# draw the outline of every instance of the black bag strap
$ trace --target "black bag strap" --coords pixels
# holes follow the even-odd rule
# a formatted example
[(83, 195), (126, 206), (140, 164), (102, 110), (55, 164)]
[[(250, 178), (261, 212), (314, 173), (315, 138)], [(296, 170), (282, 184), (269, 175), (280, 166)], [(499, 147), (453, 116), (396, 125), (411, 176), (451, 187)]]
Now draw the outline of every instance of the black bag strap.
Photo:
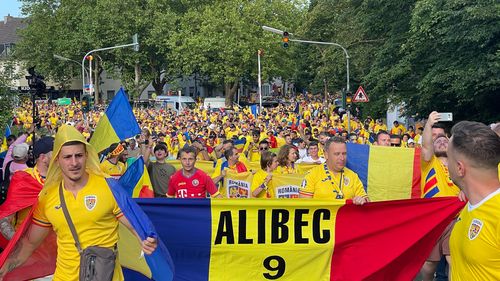
[[(9, 181), (10, 183), (10, 168), (13, 161), (14, 160), (10, 160), (6, 165), (5, 169), (6, 170), (2, 171), (3, 180), (4, 182)], [(8, 184), (7, 185), (8, 187)]]
[(62, 181), (59, 186), (59, 194), (61, 206), (62, 209), (66, 220), (68, 224), (73, 237), (75, 241), (75, 245), (81, 255), (82, 251), (82, 250), (75, 227), (73, 223), (66, 205), (63, 192)]

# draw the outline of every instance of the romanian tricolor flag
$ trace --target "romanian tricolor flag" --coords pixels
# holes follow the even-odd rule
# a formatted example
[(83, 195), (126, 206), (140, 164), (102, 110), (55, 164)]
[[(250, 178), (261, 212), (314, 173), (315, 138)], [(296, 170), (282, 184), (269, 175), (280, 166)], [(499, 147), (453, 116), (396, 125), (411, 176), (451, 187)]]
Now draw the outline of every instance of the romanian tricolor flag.
[(96, 126), (95, 131), (89, 143), (95, 148), (97, 152), (100, 152), (107, 148), (112, 144), (134, 136), (140, 133), (140, 128), (134, 115), (124, 90), (120, 88), (108, 107), (105, 113), (101, 118)]
[[(157, 237), (158, 247), (152, 255), (143, 255), (141, 252), (141, 246), (137, 237), (133, 234), (123, 225), (119, 223), (119, 233), (120, 239), (118, 243), (119, 260), (122, 267), (141, 273), (141, 276), (145, 276), (156, 281), (168, 281), (172, 280), (174, 272), (173, 263), (169, 253), (166, 247), (154, 226), (144, 212), (133, 200), (117, 180), (108, 177), (107, 182), (122, 212), (131, 224), (142, 241), (147, 237)], [(10, 280), (14, 281), (25, 280), (46, 276), (54, 273), (57, 250), (56, 238), (55, 233), (51, 231), (49, 235), (45, 240), (30, 257), (26, 262), (6, 275), (3, 280)], [(34, 207), (33, 207), (24, 221), (6, 247), (0, 255), (0, 268), (4, 264), (6, 260), (12, 252), (15, 246), (28, 229), (31, 224), (32, 215)], [(2, 209), (4, 215), (12, 212), (10, 208), (6, 210)], [(31, 205), (34, 202), (31, 195)], [(13, 208), (17, 206), (13, 204)]]
[(395, 147), (373, 146), (347, 143), (347, 167), (357, 173), (363, 184), (367, 193), (372, 201), (392, 200), (399, 199), (420, 198), (421, 191), (420, 183), (421, 179), (420, 156), (420, 149)]
[[(360, 207), (341, 200), (257, 199), (230, 200), (226, 199), (167, 199), (163, 200), (137, 199), (138, 203), (155, 225), (159, 235), (168, 247), (175, 266), (174, 280), (214, 280), (218, 281), (247, 280), (361, 280), (382, 281), (413, 280), (442, 232), (465, 204), (457, 198), (432, 198), (368, 203)], [(142, 280), (136, 277), (130, 277), (126, 275), (126, 280)]]
[(135, 198), (153, 198), (154, 196), (153, 190), (148, 171), (145, 165), (143, 158), (141, 157), (137, 158), (133, 163), (129, 165), (125, 173), (120, 177), (119, 181), (126, 192), (130, 197)]

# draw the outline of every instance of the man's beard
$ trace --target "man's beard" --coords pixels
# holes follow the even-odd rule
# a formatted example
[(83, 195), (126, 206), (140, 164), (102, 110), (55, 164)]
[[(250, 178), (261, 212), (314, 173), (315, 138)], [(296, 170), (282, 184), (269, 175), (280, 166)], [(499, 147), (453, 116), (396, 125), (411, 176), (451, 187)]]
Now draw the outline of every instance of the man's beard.
[(435, 154), (436, 157), (447, 157), (447, 152), (445, 151), (436, 151)]

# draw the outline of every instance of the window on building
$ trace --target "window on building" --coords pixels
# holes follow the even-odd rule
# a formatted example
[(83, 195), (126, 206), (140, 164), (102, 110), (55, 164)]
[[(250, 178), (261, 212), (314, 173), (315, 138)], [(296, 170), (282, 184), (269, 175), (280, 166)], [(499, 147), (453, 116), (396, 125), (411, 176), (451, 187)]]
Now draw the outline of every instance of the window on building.
[(107, 93), (107, 100), (109, 101), (113, 99), (115, 95), (115, 91), (113, 90), (108, 90)]

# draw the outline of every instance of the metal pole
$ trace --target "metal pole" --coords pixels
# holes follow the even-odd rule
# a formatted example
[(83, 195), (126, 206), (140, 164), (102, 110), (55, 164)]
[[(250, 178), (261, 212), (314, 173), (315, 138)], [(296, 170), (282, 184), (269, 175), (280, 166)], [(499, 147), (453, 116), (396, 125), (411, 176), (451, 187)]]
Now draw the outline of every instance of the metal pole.
[(84, 90), (85, 86), (85, 74), (84, 70), (85, 70), (84, 66), (86, 57), (94, 52), (101, 51), (109, 50), (114, 49), (127, 47), (134, 46), (138, 45), (140, 43), (130, 43), (132, 44), (127, 44), (109, 47), (96, 49), (90, 51), (83, 56), (82, 63), (82, 91)]
[(258, 55), (258, 85), (259, 103), (259, 115), (261, 114), (262, 110), (262, 89), (261, 72), (261, 62), (260, 58), (261, 56), (260, 51), (259, 49), (257, 53)]
[(181, 90), (179, 90), (178, 93), (178, 110), (177, 115), (180, 115), (181, 107)]

